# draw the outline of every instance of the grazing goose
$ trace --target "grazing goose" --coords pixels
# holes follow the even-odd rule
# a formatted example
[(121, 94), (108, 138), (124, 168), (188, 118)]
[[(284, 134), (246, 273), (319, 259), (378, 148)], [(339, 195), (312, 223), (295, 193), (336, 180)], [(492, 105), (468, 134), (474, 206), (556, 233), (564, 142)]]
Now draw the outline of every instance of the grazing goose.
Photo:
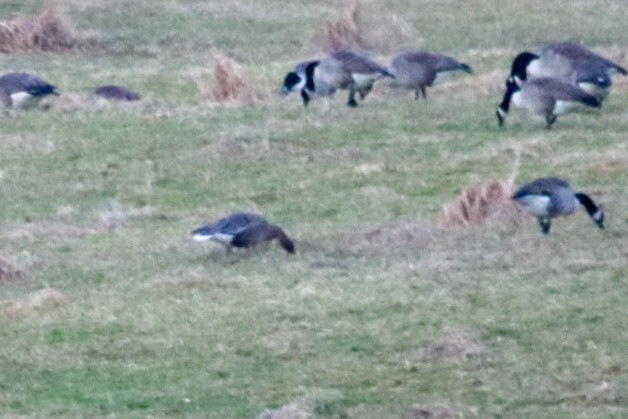
[(516, 107), (526, 109), (545, 118), (547, 128), (551, 128), (558, 115), (567, 113), (578, 104), (599, 108), (601, 104), (599, 100), (577, 87), (553, 78), (544, 78), (532, 79), (520, 86), (516, 82), (513, 77), (509, 77), (506, 82), (506, 92), (502, 102), (497, 108), (496, 114), (499, 126), (502, 126), (512, 104)]
[(277, 239), (281, 247), (288, 253), (295, 253), (295, 248), (294, 243), (285, 233), (280, 227), (271, 224), (263, 217), (257, 214), (245, 212), (236, 212), (205, 226), (192, 231), (193, 239), (197, 241), (203, 241), (210, 240), (224, 245), (229, 253), (233, 247), (240, 248), (250, 249), (261, 243)]
[(11, 109), (26, 108), (34, 106), (44, 97), (50, 95), (58, 95), (54, 86), (35, 76), (28, 73), (8, 73), (0, 77), (0, 101), (5, 109)]
[(106, 85), (97, 87), (94, 91), (95, 95), (103, 98), (111, 100), (126, 101), (137, 101), (141, 98), (139, 94), (129, 90), (124, 87), (116, 85)]
[(595, 222), (600, 229), (604, 229), (604, 212), (601, 206), (597, 206), (589, 196), (583, 193), (575, 193), (566, 181), (561, 179), (549, 177), (550, 178), (541, 178), (524, 185), (516, 191), (512, 198), (516, 202), (522, 206), (526, 212), (538, 218), (543, 233), (548, 235), (550, 231), (551, 219), (553, 218), (570, 215), (576, 211), (579, 206), (583, 206), (592, 220)]
[(612, 85), (611, 74), (618, 73), (628, 76), (628, 71), (621, 66), (597, 54), (578, 44), (570, 42), (561, 42), (547, 45), (537, 54), (525, 51), (519, 54), (512, 63), (511, 74), (518, 83), (525, 82), (528, 78), (553, 77), (577, 86), (594, 96), (599, 100), (603, 100), (607, 96)]
[(458, 71), (464, 71), (468, 73), (473, 73), (471, 68), (468, 64), (461, 63), (450, 57), (440, 54), (418, 51), (413, 51), (400, 54), (392, 61), (392, 72), (396, 79), (390, 84), (394, 87), (401, 87), (415, 91), (415, 99), (419, 99), (419, 92), (425, 100), (426, 97), (426, 87), (434, 85), (440, 82), (453, 72)]
[(376, 81), (383, 77), (395, 77), (382, 66), (362, 55), (354, 52), (341, 50), (331, 53), (321, 61), (315, 60), (301, 63), (290, 73), (285, 77), (282, 91), (285, 95), (299, 89), (304, 105), (308, 104), (312, 95), (321, 96), (332, 96), (337, 89), (349, 89), (348, 107), (357, 107), (355, 96), (357, 92), (362, 100), (367, 96)]

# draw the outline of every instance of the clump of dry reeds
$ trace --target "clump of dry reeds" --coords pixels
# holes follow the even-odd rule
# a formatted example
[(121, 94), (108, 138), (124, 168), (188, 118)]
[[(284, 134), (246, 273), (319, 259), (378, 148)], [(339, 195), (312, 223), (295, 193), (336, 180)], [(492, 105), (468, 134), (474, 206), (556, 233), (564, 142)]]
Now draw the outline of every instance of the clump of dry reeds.
[(314, 39), (318, 46), (324, 51), (333, 51), (337, 50), (364, 46), (364, 38), (362, 34), (362, 30), (359, 24), (359, 12), (361, 5), (360, 0), (346, 0), (343, 15), (337, 20), (328, 22), (319, 30)]
[(515, 223), (519, 215), (520, 211), (510, 199), (515, 190), (515, 186), (512, 182), (498, 181), (490, 181), (470, 186), (462, 191), (461, 195), (452, 202), (443, 206), (443, 217), (445, 224), (456, 225), (478, 225), (483, 223), (489, 218), (498, 215), (503, 215), (511, 221)]
[(213, 71), (210, 77), (207, 89), (207, 97), (209, 101), (222, 103), (227, 102), (250, 104), (254, 103), (259, 97), (259, 93), (247, 82), (240, 65), (235, 61), (221, 54), (215, 54), (213, 62)]
[(46, 10), (38, 16), (33, 18), (24, 18), (7, 21), (0, 21), (0, 52), (5, 53), (9, 53), (24, 50), (60, 51), (59, 50), (71, 49), (76, 45), (76, 41), (70, 32), (67, 20), (54, 10)]

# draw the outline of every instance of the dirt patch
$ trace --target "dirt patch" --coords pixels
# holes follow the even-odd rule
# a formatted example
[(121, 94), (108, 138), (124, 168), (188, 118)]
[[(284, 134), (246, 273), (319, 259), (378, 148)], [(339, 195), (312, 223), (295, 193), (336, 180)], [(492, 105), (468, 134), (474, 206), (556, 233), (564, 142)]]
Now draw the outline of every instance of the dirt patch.
[(4, 302), (0, 307), (3, 312), (10, 314), (17, 314), (26, 315), (40, 310), (62, 306), (68, 303), (69, 299), (65, 294), (60, 291), (53, 288), (45, 288), (31, 293), (20, 299)]
[(262, 346), (269, 350), (276, 355), (282, 356), (291, 355), (296, 356), (310, 348), (315, 340), (314, 332), (306, 326), (302, 325), (287, 324), (278, 326), (268, 334), (260, 337), (259, 342)]
[(24, 272), (11, 266), (11, 265), (0, 257), (0, 285), (4, 282), (8, 282), (24, 278)]
[(5, 237), (11, 240), (27, 240), (32, 241), (37, 240), (48, 239), (52, 240), (60, 238), (82, 238), (97, 234), (104, 232), (102, 228), (83, 227), (75, 225), (71, 225), (57, 222), (34, 222), (30, 223), (20, 224), (8, 229)]
[(318, 417), (348, 417), (344, 407), (341, 401), (342, 395), (339, 391), (333, 390), (313, 390), (312, 392), (275, 410), (268, 410), (257, 417), (257, 419), (308, 419)]
[(425, 405), (416, 405), (403, 409), (400, 415), (400, 419), (433, 419), (466, 418), (474, 418), (478, 417), (478, 408), (464, 408), (443, 404), (427, 404)]
[(447, 360), (466, 359), (478, 356), (482, 354), (486, 351), (486, 347), (479, 337), (474, 331), (464, 328), (452, 328), (445, 331), (443, 335), (435, 340), (424, 352), (424, 359), (429, 360)]

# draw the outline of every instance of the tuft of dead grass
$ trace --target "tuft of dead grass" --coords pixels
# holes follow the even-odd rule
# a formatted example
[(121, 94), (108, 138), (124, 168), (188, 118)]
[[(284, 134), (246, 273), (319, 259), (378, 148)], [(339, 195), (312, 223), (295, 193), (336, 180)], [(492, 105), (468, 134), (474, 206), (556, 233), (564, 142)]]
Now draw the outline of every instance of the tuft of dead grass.
[(24, 18), (7, 21), (0, 21), (0, 52), (5, 53), (11, 53), (26, 50), (57, 51), (71, 49), (77, 45), (77, 41), (71, 33), (68, 19), (53, 9), (43, 11), (39, 16), (32, 18)]
[(466, 226), (483, 224), (490, 218), (497, 216), (517, 225), (521, 216), (521, 211), (510, 199), (516, 188), (513, 182), (506, 181), (490, 181), (476, 184), (469, 187), (462, 191), (461, 195), (452, 202), (444, 205), (443, 210), (443, 220), (446, 225), (459, 225)]
[(241, 65), (234, 60), (222, 54), (218, 53), (214, 55), (211, 74), (208, 78), (204, 77), (200, 77), (197, 81), (199, 87), (209, 101), (216, 103), (226, 103), (252, 105), (261, 98), (260, 92), (255, 89), (251, 84), (247, 82), (248, 78)]
[(328, 52), (343, 49), (347, 49), (365, 46), (363, 32), (359, 24), (359, 16), (361, 5), (361, 0), (346, 0), (344, 10), (342, 15), (339, 19), (325, 23), (323, 27), (317, 32), (314, 38), (314, 43), (319, 46), (321, 50)]

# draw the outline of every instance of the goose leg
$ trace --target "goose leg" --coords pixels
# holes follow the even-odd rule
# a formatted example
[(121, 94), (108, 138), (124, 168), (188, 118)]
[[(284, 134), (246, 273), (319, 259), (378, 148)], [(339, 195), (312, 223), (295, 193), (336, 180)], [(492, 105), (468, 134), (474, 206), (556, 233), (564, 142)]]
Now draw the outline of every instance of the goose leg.
[(349, 99), (347, 103), (348, 106), (351, 107), (357, 107), (358, 105), (356, 100), (355, 99), (355, 89), (354, 91), (353, 88), (350, 91), (349, 95)]
[(557, 118), (557, 116), (553, 114), (550, 114), (546, 116), (546, 128), (549, 129), (550, 129), (555, 122)]
[(550, 233), (550, 229), (551, 225), (550, 219), (546, 218), (539, 218), (539, 223), (541, 227), (542, 233), (547, 235), (548, 234)]

